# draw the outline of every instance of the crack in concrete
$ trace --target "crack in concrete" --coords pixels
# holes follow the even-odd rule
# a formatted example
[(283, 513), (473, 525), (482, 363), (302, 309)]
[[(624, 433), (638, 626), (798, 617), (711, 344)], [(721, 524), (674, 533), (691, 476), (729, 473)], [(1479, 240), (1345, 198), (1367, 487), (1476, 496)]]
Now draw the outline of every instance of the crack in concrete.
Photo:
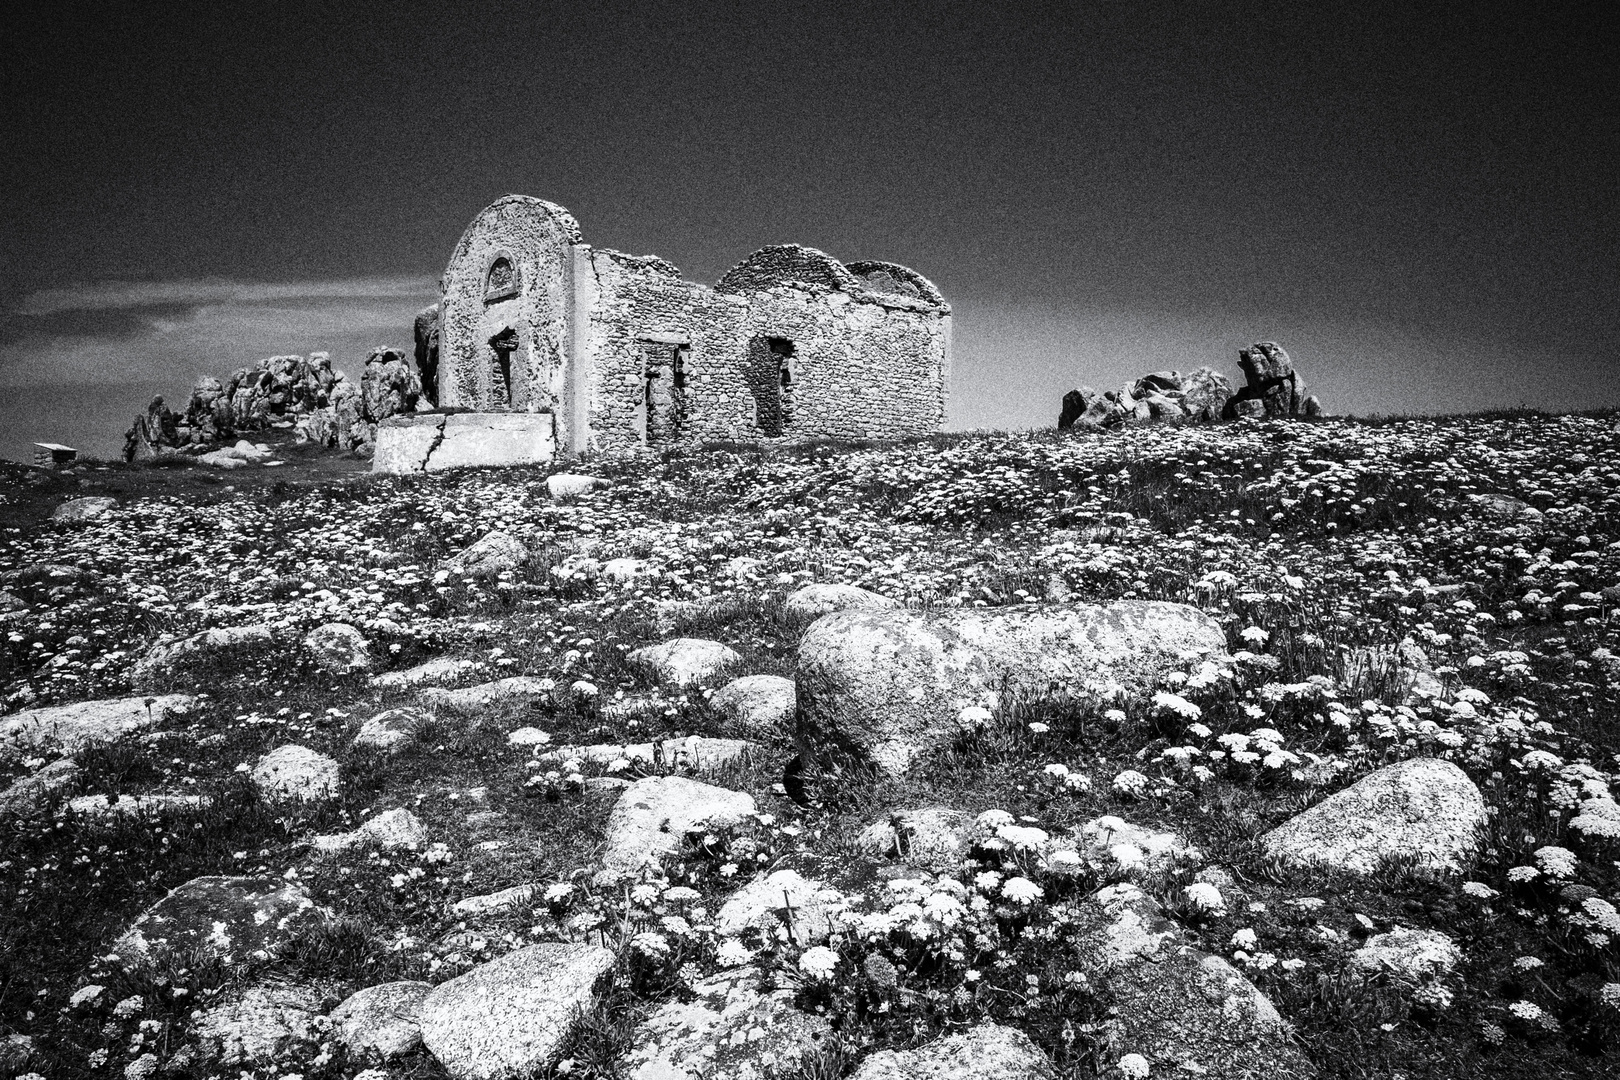
[(444, 441), (446, 426), (449, 416), (442, 417), (436, 428), (436, 437), (423, 456), (419, 470), (425, 473), (428, 469), (428, 465), (434, 453)]

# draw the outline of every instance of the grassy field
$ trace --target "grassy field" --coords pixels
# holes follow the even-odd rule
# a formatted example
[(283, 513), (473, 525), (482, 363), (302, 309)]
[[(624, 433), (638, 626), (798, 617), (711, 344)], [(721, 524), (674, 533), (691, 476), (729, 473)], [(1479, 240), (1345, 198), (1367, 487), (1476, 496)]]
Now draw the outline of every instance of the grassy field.
[[(129, 669), (159, 635), (265, 622), (278, 644), (172, 674), (166, 689), (200, 694), (199, 706), (154, 736), (84, 750), (75, 794), (206, 793), (210, 807), (113, 821), (58, 811), (0, 821), (0, 1032), (33, 1036), (44, 1077), (111, 1076), (147, 1052), (166, 1062), (185, 1046), (193, 1012), (262, 972), (194, 964), (130, 980), (105, 955), (121, 928), (167, 890), (197, 875), (259, 873), (302, 882), (341, 918), (274, 959), (272, 970), (331, 996), (392, 979), (443, 980), (518, 946), (549, 940), (601, 940), (619, 954), (612, 988), (580, 1027), (565, 1068), (569, 1076), (612, 1076), (638, 1021), (718, 963), (712, 912), (755, 875), (790, 866), (845, 890), (869, 916), (897, 903), (855, 835), (889, 810), (932, 805), (1005, 813), (1055, 838), (1102, 814), (1177, 833), (1202, 853), (1150, 883), (1202, 948), (1232, 958), (1294, 1026), (1323, 1077), (1603, 1077), (1620, 1070), (1620, 836), (1578, 822), (1620, 777), (1620, 435), (1615, 416), (1509, 416), (1135, 427), (1104, 433), (965, 434), (896, 445), (736, 446), (572, 464), (614, 485), (574, 502), (548, 499), (542, 469), (479, 470), (417, 478), (377, 477), (319, 457), (221, 476), (198, 468), (91, 467), (69, 477), (10, 468), (0, 481), (0, 670), (5, 711), (129, 693)], [(1234, 677), (1172, 681), (1158, 700), (1100, 701), (1074, 686), (1002, 705), (991, 724), (893, 780), (855, 772), (811, 776), (799, 800), (780, 786), (796, 748), (785, 736), (709, 781), (753, 794), (760, 820), (687, 849), (652, 890), (596, 889), (589, 873), (615, 793), (584, 782), (597, 768), (507, 743), (508, 730), (535, 725), (558, 747), (719, 732), (710, 691), (659, 687), (624, 654), (673, 634), (723, 640), (744, 657), (735, 673), (793, 674), (798, 631), (782, 600), (807, 581), (855, 583), (921, 609), (1146, 598), (1197, 604), (1226, 627)], [(800, 980), (799, 1004), (831, 1019), (838, 1037), (805, 1076), (839, 1077), (872, 1048), (908, 1046), (986, 1016), (1028, 1031), (1066, 1078), (1097, 1075), (1108, 993), (1068, 977), (1060, 944), (1075, 900), (1111, 881), (1141, 878), (1127, 865), (1047, 881), (1017, 850), (986, 853), (960, 879), (971, 894), (985, 872), (1037, 877), (1043, 894), (1030, 904), (985, 903), (972, 920), (849, 934), (834, 943), (841, 971), (894, 970), (894, 981), (802, 976), (794, 941), (750, 941), (756, 962)], [(1258, 836), (1371, 769), (1416, 755), (1450, 758), (1477, 781), (1493, 816), (1479, 861), (1451, 878), (1391, 864), (1370, 880), (1287, 871), (1262, 856)], [(454, 655), (482, 665), (466, 682), (523, 674), (554, 680), (554, 699), (460, 723), (443, 716), (395, 757), (350, 746), (360, 722), (413, 696), (320, 672), (297, 645), (306, 630), (336, 619), (361, 628), (383, 670)], [(1368, 934), (1397, 925), (1444, 931), (1464, 956), (1443, 982), (1412, 988), (1347, 974), (1346, 959)], [(262, 803), (241, 768), (289, 741), (332, 755), (344, 769), (339, 799), (292, 808)], [(309, 840), (403, 806), (427, 823), (435, 844), (417, 853), (315, 853)], [(449, 575), (442, 562), (495, 528), (522, 538), (528, 564), (483, 580)], [(1409, 702), (1395, 653), (1408, 640), (1425, 654), (1443, 694)], [(1199, 865), (1227, 871), (1225, 913), (1195, 911), (1182, 891)], [(533, 882), (532, 900), (484, 917), (456, 916), (455, 900)], [(282, 1066), (309, 1079), (353, 1076), (360, 1067), (326, 1044)], [(112, 493), (121, 506), (81, 526), (43, 520), (64, 498)], [(611, 582), (596, 565), (623, 555), (647, 560), (651, 575)], [(42, 766), (45, 757), (0, 755), (0, 786)], [(422, 1052), (385, 1068), (386, 1076), (442, 1076)], [(105, 987), (95, 1003), (69, 1004), (87, 984)], [(177, 1076), (215, 1074), (181, 1059)]]

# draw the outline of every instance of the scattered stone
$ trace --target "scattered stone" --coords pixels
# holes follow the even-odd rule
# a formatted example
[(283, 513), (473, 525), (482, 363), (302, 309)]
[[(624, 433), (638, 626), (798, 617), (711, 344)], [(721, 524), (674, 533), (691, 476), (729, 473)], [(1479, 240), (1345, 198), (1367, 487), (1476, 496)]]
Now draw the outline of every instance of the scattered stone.
[(972, 818), (964, 812), (942, 807), (930, 807), (896, 812), (874, 823), (859, 834), (857, 842), (863, 850), (879, 856), (898, 859), (908, 864), (934, 871), (950, 871), (959, 866), (968, 856), (971, 846)]
[(394, 691), (441, 685), (457, 680), (483, 666), (471, 659), (439, 657), (407, 669), (389, 672), (375, 676), (370, 681), (371, 687), (381, 690)]
[(750, 795), (675, 776), (641, 778), (622, 794), (611, 812), (607, 828), (607, 846), (599, 879), (610, 884), (657, 866), (664, 857), (677, 853), (686, 834), (698, 830), (739, 825), (756, 811), (755, 802)]
[(751, 882), (731, 896), (719, 910), (716, 920), (716, 930), (721, 936), (735, 937), (754, 929), (773, 939), (778, 928), (787, 928), (794, 942), (801, 947), (825, 942), (831, 934), (835, 917), (849, 906), (846, 896), (817, 880), (804, 878), (795, 870), (783, 869)]
[(621, 760), (635, 766), (650, 767), (660, 763), (666, 767), (699, 772), (708, 772), (741, 759), (757, 749), (757, 744), (744, 740), (690, 736), (684, 739), (672, 738), (656, 743), (623, 744), (605, 744), (560, 747), (548, 753), (543, 760), (556, 762), (574, 758), (603, 768)]
[(660, 680), (679, 686), (686, 686), (711, 680), (726, 668), (741, 663), (742, 657), (733, 649), (717, 641), (695, 638), (674, 638), (658, 644), (637, 649), (628, 654), (628, 660), (648, 666)]
[(248, 988), (238, 1000), (208, 1008), (193, 1027), (206, 1057), (226, 1066), (261, 1065), (313, 1056), (321, 1034), (316, 1022), (323, 1005), (322, 995), (310, 987), (274, 981)]
[(235, 657), (238, 653), (274, 644), (274, 633), (268, 625), (257, 624), (207, 630), (179, 640), (161, 638), (131, 669), (130, 677), (135, 686), (148, 686), (174, 674), (181, 664), (202, 665)]
[(518, 569), (529, 560), (529, 551), (522, 542), (510, 534), (497, 530), (486, 534), (472, 545), (445, 561), (441, 566), (456, 576), (473, 577), (484, 577)]
[(332, 853), (370, 842), (385, 850), (421, 847), (427, 843), (429, 834), (426, 826), (409, 809), (397, 808), (375, 816), (356, 829), (348, 833), (316, 836), (313, 841), (315, 848), (324, 853)]
[(31, 774), (17, 779), (0, 794), (0, 817), (27, 815), (46, 806), (77, 783), (82, 771), (73, 758), (61, 758)]
[(526, 676), (516, 676), (459, 689), (428, 688), (421, 693), (419, 699), (425, 706), (437, 713), (467, 718), (477, 718), (506, 706), (524, 706), (550, 698), (555, 685), (551, 680)]
[(212, 798), (200, 795), (172, 795), (118, 796), (112, 801), (104, 793), (71, 798), (66, 805), (69, 811), (79, 816), (99, 818), (108, 818), (120, 816), (148, 816), (169, 812), (200, 809), (212, 805)]
[(343, 1001), (330, 1014), (337, 1040), (353, 1058), (387, 1060), (414, 1052), (422, 1043), (419, 1013), (422, 1003), (433, 988), (426, 982), (397, 981), (364, 988)]
[(628, 582), (642, 577), (656, 576), (656, 571), (648, 560), (638, 558), (622, 557), (609, 560), (602, 567), (601, 576), (610, 581), (619, 582)]
[(262, 757), (248, 775), (266, 801), (289, 800), (320, 800), (336, 797), (341, 767), (335, 760), (308, 748), (294, 744), (287, 744), (276, 748)]
[(166, 695), (150, 697), (140, 696), (92, 701), (23, 711), (0, 719), (0, 747), (35, 750), (53, 746), (67, 753), (74, 753), (92, 743), (110, 742), (161, 723), (169, 714), (180, 714), (189, 710), (195, 699), (189, 695)]
[(582, 497), (597, 491), (611, 487), (611, 482), (604, 479), (578, 474), (561, 473), (547, 477), (545, 482), (550, 497), (557, 500)]
[(1382, 768), (1327, 798), (1260, 838), (1266, 852), (1286, 865), (1300, 868), (1319, 866), (1371, 875), (1385, 858), (1412, 859), (1420, 867), (1440, 871), (1460, 871), (1478, 846), (1479, 832), (1486, 822), (1486, 809), (1478, 788), (1456, 764), (1436, 759), (1415, 759)]
[(867, 1056), (850, 1076), (849, 1080), (1055, 1080), (1056, 1074), (1047, 1058), (1022, 1031), (987, 1021), (965, 1031), (937, 1039), (913, 1050), (876, 1052)]
[(1266, 996), (1225, 960), (1185, 945), (1181, 931), (1166, 919), (1159, 904), (1135, 885), (1121, 884), (1103, 888), (1081, 909), (1077, 947), (1084, 974), (1104, 987), (1115, 1005), (1100, 1058), (1114, 1062), (1127, 1054), (1139, 1054), (1164, 1075), (1190, 1074), (1224, 1080), (1249, 1080), (1257, 1076), (1296, 1080), (1314, 1075), (1314, 1069), (1292, 1041), (1292, 1031)]
[(837, 611), (872, 609), (886, 609), (899, 607), (898, 602), (886, 596), (852, 585), (831, 583), (814, 583), (803, 586), (789, 595), (783, 603), (783, 613), (794, 619), (809, 621)]
[(509, 745), (518, 746), (538, 746), (548, 744), (551, 740), (549, 733), (531, 726), (525, 726), (508, 733), (507, 740)]
[(750, 966), (719, 973), (693, 985), (691, 1001), (671, 1001), (656, 1011), (637, 1029), (626, 1063), (627, 1080), (686, 1080), (690, 1077), (713, 1077), (728, 1080), (767, 1080), (790, 1075), (823, 1044), (832, 1029), (828, 1021), (793, 1008), (791, 987), (764, 988), (760, 971)]
[(331, 622), (317, 627), (302, 639), (303, 648), (310, 654), (319, 668), (331, 674), (346, 675), (369, 671), (373, 663), (367, 641), (357, 628), (347, 623)]
[(528, 903), (533, 899), (536, 889), (531, 883), (508, 888), (494, 893), (465, 898), (455, 903), (452, 908), (453, 914), (460, 916), (474, 916)]
[(1199, 851), (1174, 832), (1158, 832), (1127, 822), (1116, 816), (1109, 815), (1092, 819), (1075, 830), (1082, 859), (1098, 871), (1110, 871), (1116, 869), (1135, 870), (1150, 874), (1162, 874), (1177, 865), (1200, 861), (1202, 857)]
[(390, 754), (399, 753), (412, 741), (423, 725), (430, 721), (430, 717), (422, 711), (411, 708), (397, 708), (384, 711), (370, 718), (363, 723), (353, 742), (353, 746), (373, 749)]
[(1437, 931), (1403, 928), (1397, 928), (1389, 932), (1373, 936), (1349, 958), (1351, 969), (1370, 975), (1383, 974), (1400, 983), (1413, 986), (1448, 974), (1462, 958), (1461, 951), (1448, 936)]
[(774, 675), (751, 675), (730, 681), (715, 692), (710, 704), (723, 721), (722, 733), (732, 737), (757, 739), (779, 737), (791, 732), (796, 708), (796, 688), (793, 680)]
[(51, 514), (51, 521), (67, 524), (80, 524), (99, 518), (117, 506), (117, 498), (97, 496), (73, 499), (60, 504)]
[(1467, 497), (1481, 512), (1486, 518), (1510, 524), (1534, 524), (1542, 521), (1545, 517), (1540, 510), (1519, 499), (1500, 494), (1472, 494)]
[(494, 1080), (525, 1075), (554, 1066), (581, 1013), (595, 998), (597, 985), (613, 966), (614, 955), (606, 948), (569, 944), (542, 944), (516, 950), (432, 989), (420, 1005), (419, 1020), (424, 1044), (455, 1080)]
[(204, 876), (183, 883), (147, 909), (112, 946), (126, 970), (161, 966), (171, 961), (190, 964), (194, 959), (241, 963), (268, 958), (295, 937), (332, 919), (331, 911), (316, 905), (302, 885), (244, 877)]
[(873, 763), (890, 774), (904, 773), (918, 755), (949, 742), (964, 730), (964, 709), (993, 704), (1002, 692), (1046, 694), (1054, 684), (1079, 691), (1117, 685), (1129, 692), (1146, 692), (1167, 672), (1225, 656), (1225, 634), (1219, 622), (1187, 605), (1152, 601), (1123, 601), (1108, 605), (1028, 606), (922, 614), (901, 610), (855, 610), (823, 616), (808, 628), (799, 644), (798, 733), (801, 748), (813, 756), (838, 751)]

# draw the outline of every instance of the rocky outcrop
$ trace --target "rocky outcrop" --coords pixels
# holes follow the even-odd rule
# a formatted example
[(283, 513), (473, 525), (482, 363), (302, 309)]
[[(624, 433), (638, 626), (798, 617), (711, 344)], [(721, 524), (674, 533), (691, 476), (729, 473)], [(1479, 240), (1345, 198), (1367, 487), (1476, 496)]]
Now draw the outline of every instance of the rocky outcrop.
[(1410, 860), (1427, 870), (1460, 871), (1478, 846), (1480, 832), (1487, 820), (1486, 806), (1477, 787), (1457, 765), (1439, 759), (1415, 759), (1382, 768), (1331, 796), (1261, 837), (1265, 852), (1287, 866), (1303, 868), (1318, 866), (1364, 875), (1373, 873), (1385, 859)]
[(432, 405), (436, 406), (439, 398), (438, 379), (440, 324), (439, 304), (433, 304), (418, 313), (413, 322), (414, 355), (419, 376), (422, 396)]
[(157, 396), (152, 401), (145, 412), (136, 416), (132, 425), (125, 438), (124, 458), (127, 462), (151, 458), (180, 446), (179, 429), (179, 417), (166, 406), (163, 397)]
[(1082, 387), (1065, 395), (1058, 423), (1060, 429), (1076, 426), (1093, 429), (1112, 426), (1129, 421), (1184, 419), (1205, 421), (1219, 418), (1226, 401), (1233, 393), (1230, 382), (1220, 373), (1206, 367), (1184, 374), (1177, 371), (1164, 371), (1147, 374), (1118, 390), (1100, 393), (1089, 387)]
[(799, 645), (798, 734), (802, 751), (815, 758), (838, 750), (893, 775), (905, 772), (918, 756), (953, 740), (1005, 691), (1044, 697), (1056, 686), (1075, 693), (1118, 686), (1131, 693), (1150, 689), (1164, 673), (1224, 655), (1225, 633), (1217, 622), (1193, 607), (1165, 602), (1125, 601), (1109, 605), (1027, 606), (921, 614), (898, 609), (845, 611), (823, 617), (809, 627)]
[(1239, 352), (1239, 365), (1246, 383), (1235, 390), (1226, 376), (1206, 366), (1187, 373), (1167, 371), (1149, 373), (1116, 391), (1101, 393), (1089, 387), (1081, 387), (1064, 395), (1057, 427), (1099, 429), (1133, 421), (1178, 420), (1207, 421), (1251, 415), (1274, 418), (1322, 415), (1321, 405), (1299, 378), (1287, 353), (1274, 342), (1261, 342)]
[(1239, 352), (1239, 364), (1247, 384), (1228, 400), (1222, 412), (1223, 418), (1234, 419), (1243, 414), (1277, 418), (1320, 415), (1322, 410), (1318, 401), (1309, 395), (1304, 383), (1298, 376), (1287, 353), (1275, 342), (1259, 342)]
[(23, 711), (0, 719), (0, 750), (56, 748), (66, 753), (74, 753), (86, 745), (111, 741), (156, 725), (171, 713), (183, 713), (195, 702), (189, 695), (166, 695), (158, 697), (139, 696), (91, 701)]

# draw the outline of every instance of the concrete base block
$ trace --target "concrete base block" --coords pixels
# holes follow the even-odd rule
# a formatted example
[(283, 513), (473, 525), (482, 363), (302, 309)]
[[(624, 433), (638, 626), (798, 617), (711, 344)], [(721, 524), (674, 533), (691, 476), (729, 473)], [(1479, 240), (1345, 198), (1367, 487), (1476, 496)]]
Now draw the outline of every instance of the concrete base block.
[(390, 418), (379, 424), (372, 470), (379, 473), (435, 472), (453, 468), (476, 466), (504, 466), (548, 462), (556, 455), (554, 417), (547, 413), (457, 413), (406, 415)]

